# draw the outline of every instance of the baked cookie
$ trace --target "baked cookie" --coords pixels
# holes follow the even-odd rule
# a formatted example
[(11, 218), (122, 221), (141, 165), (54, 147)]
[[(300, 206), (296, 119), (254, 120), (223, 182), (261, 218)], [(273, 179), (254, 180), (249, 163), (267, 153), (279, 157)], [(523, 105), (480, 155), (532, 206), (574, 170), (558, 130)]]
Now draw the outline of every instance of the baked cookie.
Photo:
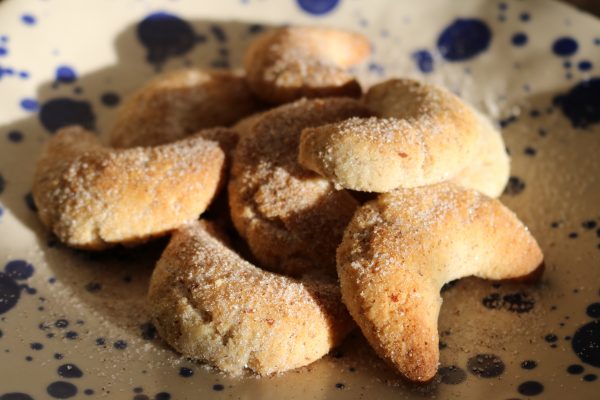
[(346, 189), (371, 192), (387, 192), (399, 187), (415, 187), (448, 180), (465, 168), (476, 153), (483, 128), (476, 112), (454, 95), (444, 89), (418, 81), (403, 79), (392, 79), (374, 86), (366, 93), (364, 100), (366, 105), (376, 113), (379, 117), (363, 118), (354, 118), (326, 125), (307, 128), (302, 133), (298, 160), (303, 166), (320, 174)]
[(200, 130), (220, 126), (230, 126), (243, 117), (257, 111), (262, 105), (249, 88), (242, 74), (218, 70), (184, 69), (162, 74), (151, 80), (139, 90), (127, 98), (118, 111), (115, 122), (110, 133), (111, 146), (122, 147), (147, 146), (164, 144), (181, 139)]
[[(195, 220), (207, 207), (217, 192), (222, 182), (226, 158), (225, 152), (217, 141), (204, 139), (200, 134), (166, 145), (145, 148), (113, 149), (101, 145), (96, 136), (79, 127), (73, 126), (61, 130), (49, 140), (36, 166), (32, 194), (42, 222), (63, 242), (69, 246), (97, 251), (117, 244), (135, 244), (156, 236), (164, 235), (186, 222)], [(224, 128), (206, 131), (208, 137), (235, 137), (232, 132)]]
[(440, 289), (446, 282), (472, 275), (486, 279), (509, 279), (529, 275), (541, 265), (543, 256), (536, 241), (516, 215), (498, 201), (473, 190), (465, 189), (450, 182), (410, 189), (402, 189), (379, 196), (376, 200), (366, 203), (357, 211), (345, 232), (343, 240), (337, 252), (337, 266), (343, 301), (365, 336), (378, 354), (407, 378), (414, 381), (427, 381), (435, 375), (438, 367), (439, 355), (437, 323), (441, 305)]
[(354, 325), (340, 299), (339, 288), (335, 281), (299, 280), (265, 271), (247, 262), (226, 246), (210, 227), (201, 222), (194, 222), (176, 231), (153, 272), (148, 296), (154, 324), (161, 337), (184, 356), (201, 359), (229, 374), (239, 375), (246, 369), (263, 376), (292, 369), (309, 364), (326, 354), (344, 338)]
[(229, 197), (232, 219), (239, 233), (248, 243), (255, 257), (265, 268), (293, 275), (300, 275), (309, 270), (318, 270), (335, 275), (335, 250), (341, 239), (345, 227), (357, 207), (357, 201), (346, 191), (336, 190), (330, 182), (314, 173), (303, 168), (297, 162), (298, 145), (300, 133), (305, 127), (316, 126), (341, 120), (357, 115), (366, 116), (370, 112), (357, 100), (346, 98), (330, 98), (324, 99), (302, 100), (273, 109), (263, 114), (247, 133), (243, 134), (235, 152), (229, 185)]
[(482, 127), (480, 141), (477, 152), (466, 168), (459, 172), (452, 180), (455, 183), (465, 187), (477, 190), (486, 195), (495, 198), (501, 195), (508, 181), (510, 173), (510, 158), (507, 153), (506, 148), (501, 133), (495, 129), (493, 125), (489, 119), (483, 115), (479, 115)]
[(252, 43), (246, 53), (244, 62), (248, 83), (260, 98), (271, 103), (277, 104), (294, 101), (303, 97), (307, 98), (341, 96), (359, 97), (362, 91), (358, 81), (344, 69), (365, 60), (370, 55), (370, 45), (366, 37), (359, 34), (330, 28), (314, 27), (285, 27), (264, 33)]

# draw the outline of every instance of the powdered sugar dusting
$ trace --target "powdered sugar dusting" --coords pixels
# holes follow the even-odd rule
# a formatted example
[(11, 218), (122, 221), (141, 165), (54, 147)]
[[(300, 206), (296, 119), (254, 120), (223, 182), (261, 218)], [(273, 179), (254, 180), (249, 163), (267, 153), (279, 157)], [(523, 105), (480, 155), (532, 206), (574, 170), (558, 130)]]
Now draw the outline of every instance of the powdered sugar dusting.
[(101, 146), (95, 137), (79, 128), (74, 127), (65, 129), (53, 138), (38, 164), (33, 193), (42, 219), (60, 239), (73, 246), (88, 248), (103, 248), (116, 243), (138, 242), (150, 237), (166, 233), (186, 221), (193, 220), (205, 209), (217, 190), (225, 160), (225, 155), (217, 142), (205, 140), (198, 136), (174, 144), (150, 148), (134, 148), (126, 150), (114, 150)]

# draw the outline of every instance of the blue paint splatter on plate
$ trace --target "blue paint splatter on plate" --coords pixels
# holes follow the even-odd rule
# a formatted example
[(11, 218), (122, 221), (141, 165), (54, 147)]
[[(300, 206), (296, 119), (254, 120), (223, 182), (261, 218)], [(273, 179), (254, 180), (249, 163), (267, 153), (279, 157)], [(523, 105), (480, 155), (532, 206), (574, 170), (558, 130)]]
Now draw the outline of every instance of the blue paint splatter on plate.
[(68, 382), (62, 381), (56, 381), (47, 386), (47, 392), (51, 397), (59, 399), (65, 399), (70, 398), (76, 395), (78, 391), (77, 387), (73, 384)]
[(67, 65), (61, 65), (56, 69), (55, 76), (56, 81), (62, 83), (70, 83), (74, 82), (77, 78), (77, 74), (73, 68)]
[[(582, 362), (596, 367), (600, 367), (600, 319), (596, 319), (578, 328), (573, 336), (571, 344), (573, 350)], [(586, 313), (593, 318), (600, 318), (600, 303), (594, 303), (587, 307)]]
[(525, 45), (528, 41), (528, 36), (524, 33), (522, 32), (518, 32), (513, 35), (511, 39), (512, 44), (517, 47), (521, 47)]
[(596, 77), (589, 80), (583, 81), (576, 85), (569, 91), (563, 95), (557, 96), (554, 100), (555, 105), (559, 106), (564, 115), (569, 119), (573, 127), (578, 128), (585, 128), (592, 124), (600, 122), (600, 77)]
[(10, 76), (14, 75), (14, 69), (9, 67), (1, 67), (0, 65), (0, 78), (4, 75)]
[(212, 34), (218, 42), (223, 43), (227, 41), (227, 36), (223, 28), (217, 25), (213, 25), (209, 28)]
[(114, 107), (120, 103), (120, 97), (117, 93), (111, 92), (107, 92), (101, 95), (101, 100), (102, 104), (108, 107)]
[(375, 62), (371, 62), (368, 66), (368, 70), (372, 73), (379, 76), (383, 76), (385, 71), (384, 67), (380, 64)]
[(552, 50), (557, 56), (564, 57), (570, 56), (574, 55), (577, 51), (579, 46), (576, 40), (570, 37), (563, 37), (556, 39), (552, 46)]
[(431, 73), (434, 69), (434, 60), (432, 55), (430, 51), (426, 50), (418, 50), (411, 55), (416, 64), (419, 70), (424, 73)]
[(459, 61), (464, 61), (473, 58), (488, 49), (492, 38), (492, 33), (489, 27), (484, 21), (477, 19), (466, 19), (458, 18), (444, 29), (437, 40), (437, 46), (440, 53), (444, 59), (452, 62)]
[(339, 4), (339, 0), (297, 0), (299, 7), (304, 11), (310, 14), (315, 15), (323, 15), (328, 13), (334, 10)]
[(147, 51), (147, 61), (151, 63), (159, 66), (165, 62), (171, 57), (179, 56), (188, 53), (198, 42), (206, 40), (205, 38), (196, 34), (191, 25), (184, 20), (175, 15), (164, 12), (158, 12), (149, 15), (141, 21), (137, 27), (137, 35), (139, 40)]
[(14, 260), (9, 262), (5, 266), (5, 271), (8, 276), (16, 280), (22, 280), (27, 279), (33, 275), (34, 271), (34, 266), (23, 260)]
[(11, 392), (0, 396), (0, 400), (34, 400), (33, 397), (32, 397), (25, 393), (19, 392)]
[(33, 112), (37, 111), (39, 106), (37, 100), (30, 98), (25, 98), (20, 101), (21, 108), (25, 110), (26, 111)]
[(90, 103), (86, 101), (75, 100), (68, 98), (54, 98), (42, 104), (39, 116), (40, 122), (49, 132), (54, 133), (59, 129), (71, 125), (80, 125), (85, 128), (94, 131), (96, 118)]
[(68, 363), (69, 364), (64, 364), (58, 367), (57, 372), (58, 375), (65, 378), (80, 378), (84, 375), (82, 370), (74, 364)]
[(578, 69), (581, 71), (588, 71), (592, 69), (593, 65), (589, 60), (583, 60), (578, 63)]
[(21, 20), (24, 24), (29, 25), (35, 25), (37, 22), (37, 20), (35, 16), (31, 14), (24, 14), (21, 16)]
[(9, 262), (5, 265), (4, 272), (0, 272), (0, 314), (3, 314), (9, 311), (16, 306), (20, 298), (22, 286), (17, 281), (27, 279), (33, 275), (34, 269), (32, 265), (23, 260), (14, 260)]

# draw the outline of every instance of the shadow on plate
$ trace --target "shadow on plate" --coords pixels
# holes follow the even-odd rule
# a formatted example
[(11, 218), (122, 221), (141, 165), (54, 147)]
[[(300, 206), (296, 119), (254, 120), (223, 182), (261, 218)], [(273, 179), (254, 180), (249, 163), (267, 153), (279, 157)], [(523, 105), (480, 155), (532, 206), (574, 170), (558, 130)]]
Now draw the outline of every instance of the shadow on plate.
[[(75, 71), (66, 70), (58, 71), (55, 80), (42, 83), (37, 89), (36, 97), (38, 104), (31, 107), (32, 116), (1, 127), (0, 132), (12, 132), (25, 133), (19, 146), (1, 146), (0, 151), (7, 172), (11, 171), (18, 179), (5, 178), (11, 188), (2, 195), (3, 206), (28, 230), (34, 233), (48, 268), (47, 275), (72, 289), (73, 302), (84, 303), (112, 324), (143, 337), (154, 337), (154, 332), (148, 322), (145, 297), (152, 270), (168, 239), (155, 240), (137, 248), (116, 248), (99, 253), (73, 250), (60, 244), (42, 225), (35, 214), (35, 208), (30, 193), (35, 163), (46, 140), (61, 127), (74, 124), (81, 125), (97, 133), (103, 142), (107, 142), (107, 134), (121, 99), (160, 72), (187, 67), (240, 69), (245, 48), (254, 36), (268, 27), (263, 25), (233, 21), (195, 20), (184, 20), (166, 13), (151, 14), (138, 24), (127, 26), (114, 40), (116, 63), (79, 76)], [(223, 192), (207, 212), (208, 218), (222, 218), (227, 199)]]

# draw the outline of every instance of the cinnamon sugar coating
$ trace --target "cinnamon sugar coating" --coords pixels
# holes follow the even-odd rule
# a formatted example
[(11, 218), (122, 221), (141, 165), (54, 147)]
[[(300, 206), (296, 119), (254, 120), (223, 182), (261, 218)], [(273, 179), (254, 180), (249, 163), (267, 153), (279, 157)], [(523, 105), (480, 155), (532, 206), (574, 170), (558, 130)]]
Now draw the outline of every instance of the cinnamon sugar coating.
[(244, 62), (249, 84), (259, 97), (269, 102), (279, 104), (303, 98), (342, 96), (359, 97), (362, 91), (358, 81), (344, 69), (365, 60), (370, 52), (370, 45), (367, 39), (359, 34), (330, 28), (316, 27), (285, 27), (264, 33), (252, 43), (246, 53)]
[(480, 140), (482, 127), (475, 112), (457, 97), (444, 89), (421, 82), (407, 79), (392, 79), (374, 86), (365, 94), (364, 102), (379, 116), (370, 118), (356, 118), (328, 125), (306, 129), (302, 134), (299, 156), (299, 161), (303, 166), (320, 174), (344, 188), (372, 192), (387, 192), (399, 187), (413, 187), (436, 183), (450, 179), (467, 166), (475, 154)]
[(347, 191), (335, 189), (332, 183), (314, 173), (303, 168), (297, 162), (299, 136), (302, 129), (342, 120), (358, 115), (365, 116), (370, 113), (359, 101), (346, 98), (330, 98), (326, 99), (302, 100), (273, 109), (263, 114), (241, 138), (235, 153), (229, 186), (229, 196), (232, 219), (239, 233), (248, 243), (254, 255), (264, 267), (276, 271), (297, 275), (316, 270), (335, 275), (335, 250), (341, 240), (344, 229), (357, 206), (357, 202)]
[(176, 231), (158, 263), (152, 277), (148, 297), (153, 315), (153, 321), (161, 337), (183, 355), (203, 360), (232, 375), (238, 375), (248, 370), (260, 375), (267, 375), (292, 369), (312, 363), (330, 351), (332, 347), (338, 344), (354, 325), (344, 306), (340, 302), (339, 287), (335, 281), (301, 280), (265, 271), (244, 260), (222, 242), (210, 227), (199, 221), (182, 227)]
[(111, 146), (124, 147), (159, 145), (181, 139), (202, 129), (231, 125), (243, 117), (252, 113), (262, 107), (261, 103), (252, 93), (247, 84), (243, 74), (218, 70), (184, 69), (162, 74), (151, 80), (135, 93), (128, 97), (118, 110), (116, 120), (110, 133)]
[[(204, 139), (201, 133), (171, 144), (148, 148), (112, 149), (101, 145), (95, 135), (73, 125), (61, 130), (49, 140), (36, 166), (32, 193), (42, 221), (61, 241), (70, 246), (83, 249), (100, 250), (118, 244), (135, 244), (156, 236), (164, 235), (186, 222), (194, 220), (207, 208), (220, 186), (227, 156), (218, 141)], [(230, 142), (236, 135), (223, 127), (203, 132), (210, 138), (217, 136), (225, 138), (224, 143)]]
[(343, 301), (365, 336), (379, 355), (407, 378), (414, 381), (427, 381), (435, 375), (439, 361), (439, 355), (437, 323), (441, 305), (440, 289), (446, 282), (472, 275), (486, 279), (508, 279), (529, 275), (541, 265), (543, 256), (537, 242), (519, 219), (496, 199), (492, 199), (473, 190), (464, 189), (450, 182), (410, 189), (402, 189), (382, 195), (361, 207), (354, 216), (337, 251), (337, 268), (340, 280)]

